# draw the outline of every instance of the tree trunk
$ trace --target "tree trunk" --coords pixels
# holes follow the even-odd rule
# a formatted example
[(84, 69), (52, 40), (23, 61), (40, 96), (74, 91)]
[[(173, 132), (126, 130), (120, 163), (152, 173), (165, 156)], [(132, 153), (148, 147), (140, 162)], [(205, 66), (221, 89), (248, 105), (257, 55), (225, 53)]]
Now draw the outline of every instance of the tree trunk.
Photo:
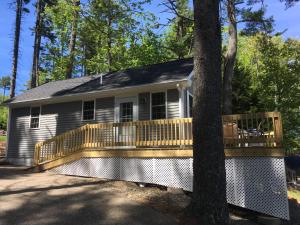
[(36, 7), (36, 18), (35, 31), (34, 46), (33, 61), (31, 77), (31, 88), (33, 88), (39, 85), (39, 58), (40, 52), (42, 25), (42, 16), (41, 16), (44, 10), (44, 0), (37, 0)]
[(107, 33), (107, 55), (108, 67), (108, 71), (111, 72), (112, 70), (112, 56), (111, 52), (112, 44), (112, 20), (111, 11), (112, 9), (111, 4), (111, 0), (108, 0), (108, 17), (107, 24), (108, 28)]
[(69, 45), (69, 57), (67, 66), (66, 71), (66, 79), (72, 78), (73, 68), (75, 56), (75, 48), (76, 44), (77, 28), (78, 20), (79, 16), (79, 12), (77, 8), (80, 6), (80, 0), (73, 0), (73, 5), (75, 9), (74, 11), (74, 15), (72, 23), (72, 28), (70, 40)]
[(17, 73), (18, 63), (19, 49), (20, 31), (22, 14), (23, 6), (23, 0), (16, 0), (16, 11), (15, 26), (14, 41), (13, 58), (12, 73), (11, 77), (11, 81), (10, 98), (12, 98), (15, 96), (16, 82)]
[(227, 0), (227, 11), (229, 22), (229, 35), (228, 46), (224, 61), (223, 87), (223, 114), (232, 114), (232, 80), (234, 71), (234, 67), (236, 59), (237, 47), (237, 27), (235, 7), (235, 0)]
[(194, 83), (193, 92), (194, 96), (193, 105), (193, 171), (194, 175), (192, 200), (187, 212), (191, 217), (193, 221), (189, 221), (189, 224), (214, 225), (212, 224), (224, 225), (228, 224), (229, 217), (226, 196), (225, 162), (223, 140), (223, 134), (221, 114), (221, 91), (222, 87), (221, 68), (221, 34), (219, 16), (219, 0), (194, 0), (194, 20), (195, 24), (194, 31)]

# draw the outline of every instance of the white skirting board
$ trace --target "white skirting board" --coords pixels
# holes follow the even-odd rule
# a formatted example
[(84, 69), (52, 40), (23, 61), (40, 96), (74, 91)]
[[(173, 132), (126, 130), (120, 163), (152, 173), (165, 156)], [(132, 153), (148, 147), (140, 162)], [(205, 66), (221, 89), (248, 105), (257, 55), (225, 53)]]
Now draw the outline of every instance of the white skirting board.
[[(289, 214), (284, 159), (282, 158), (260, 157), (241, 157), (239, 158), (227, 158), (225, 163), (226, 169), (227, 191), (227, 199), (228, 203), (283, 219), (289, 219)], [(50, 171), (61, 174), (94, 177), (122, 180), (137, 182), (150, 183), (180, 188), (188, 191), (192, 191), (193, 175), (193, 158), (89, 158), (84, 158), (52, 169)]]

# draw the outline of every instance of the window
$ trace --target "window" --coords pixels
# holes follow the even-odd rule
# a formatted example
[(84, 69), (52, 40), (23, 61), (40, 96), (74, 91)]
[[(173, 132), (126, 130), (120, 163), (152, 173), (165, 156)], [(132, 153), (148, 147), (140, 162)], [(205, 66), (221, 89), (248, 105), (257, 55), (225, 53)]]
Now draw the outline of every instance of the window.
[(126, 103), (121, 103), (120, 106), (120, 122), (129, 122), (133, 121), (133, 102), (124, 102)]
[(192, 117), (193, 113), (192, 115), (193, 101), (193, 96), (192, 95), (188, 93), (188, 117)]
[(83, 114), (82, 119), (85, 120), (92, 120), (94, 119), (95, 109), (95, 104), (94, 100), (90, 101), (84, 101), (83, 104)]
[(152, 106), (152, 119), (165, 119), (166, 117), (166, 99), (165, 92), (161, 92), (157, 93), (152, 93), (152, 98), (151, 96), (152, 102), (151, 100)]
[(32, 107), (30, 111), (30, 128), (34, 128), (33, 129), (39, 128), (40, 112), (40, 107)]

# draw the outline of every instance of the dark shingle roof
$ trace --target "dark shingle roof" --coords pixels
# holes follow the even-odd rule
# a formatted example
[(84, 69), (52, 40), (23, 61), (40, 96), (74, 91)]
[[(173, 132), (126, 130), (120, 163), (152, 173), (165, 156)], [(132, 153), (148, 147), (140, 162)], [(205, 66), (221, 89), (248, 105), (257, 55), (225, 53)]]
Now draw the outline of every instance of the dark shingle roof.
[(30, 90), (29, 90), (18, 96), (5, 102), (6, 103), (13, 103), (51, 98), (89, 92), (113, 89), (158, 83), (176, 81), (186, 79), (193, 69), (193, 59), (187, 59), (177, 60), (163, 63), (128, 69), (121, 71), (108, 73), (103, 75), (103, 84), (100, 83), (100, 75), (94, 76), (90, 76), (59, 81), (50, 82)]

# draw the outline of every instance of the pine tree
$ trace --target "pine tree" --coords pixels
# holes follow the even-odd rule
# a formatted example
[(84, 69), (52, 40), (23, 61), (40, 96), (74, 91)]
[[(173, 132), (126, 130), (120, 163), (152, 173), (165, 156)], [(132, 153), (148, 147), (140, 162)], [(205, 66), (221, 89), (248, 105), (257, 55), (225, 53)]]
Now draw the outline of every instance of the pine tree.
[(241, 4), (241, 2), (237, 0), (226, 0), (225, 2), (227, 22), (228, 22), (228, 40), (227, 49), (224, 57), (223, 76), (223, 89), (222, 93), (223, 99), (223, 114), (232, 114), (232, 83), (234, 72), (234, 68), (236, 60), (238, 39), (238, 31), (237, 27), (238, 23), (244, 23), (245, 27), (242, 32), (246, 35), (253, 35), (261, 31), (268, 32), (272, 31), (273, 27), (272, 25), (273, 21), (273, 17), (265, 18), (265, 14), (266, 8), (263, 3), (263, 1), (258, 4), (262, 4), (261, 5), (258, 10), (253, 10), (253, 7), (258, 1), (248, 0), (247, 5), (239, 7)]
[(195, 25), (194, 36), (194, 50), (193, 111), (193, 170), (194, 172), (192, 200), (187, 212), (190, 213), (194, 221), (187, 221), (186, 224), (213, 225), (213, 224), (224, 225), (228, 224), (229, 216), (226, 195), (225, 161), (222, 130), (221, 107), (221, 32), (219, 14), (219, 0), (194, 0), (194, 21)]
[(33, 88), (39, 85), (39, 60), (41, 43), (42, 33), (42, 28), (43, 20), (42, 16), (44, 9), (45, 4), (45, 0), (37, 0), (36, 5), (36, 19), (34, 31), (35, 31), (34, 44), (33, 60), (31, 76), (31, 83), (30, 88)]
[(170, 19), (170, 23), (169, 28), (165, 34), (165, 47), (168, 51), (169, 55), (169, 58), (175, 58), (180, 59), (192, 56), (193, 38), (193, 13), (188, 4), (188, 0), (169, 0), (164, 2), (164, 6), (167, 8), (167, 12), (171, 12), (174, 18)]
[(24, 5), (30, 2), (28, 1), (30, 0), (16, 0), (15, 5), (16, 3), (15, 14), (16, 12), (15, 23), (14, 37), (13, 56), (12, 72), (11, 79), (10, 98), (12, 98), (15, 96), (16, 82), (18, 66), (19, 50), (20, 38), (21, 24), (23, 12), (29, 12), (27, 8), (24, 8)]
[(73, 0), (72, 2), (73, 6), (73, 10), (72, 27), (69, 44), (69, 56), (67, 62), (66, 75), (66, 79), (68, 79), (72, 77), (73, 68), (74, 64), (75, 56), (75, 50), (77, 33), (79, 16), (80, 4), (80, 0)]

